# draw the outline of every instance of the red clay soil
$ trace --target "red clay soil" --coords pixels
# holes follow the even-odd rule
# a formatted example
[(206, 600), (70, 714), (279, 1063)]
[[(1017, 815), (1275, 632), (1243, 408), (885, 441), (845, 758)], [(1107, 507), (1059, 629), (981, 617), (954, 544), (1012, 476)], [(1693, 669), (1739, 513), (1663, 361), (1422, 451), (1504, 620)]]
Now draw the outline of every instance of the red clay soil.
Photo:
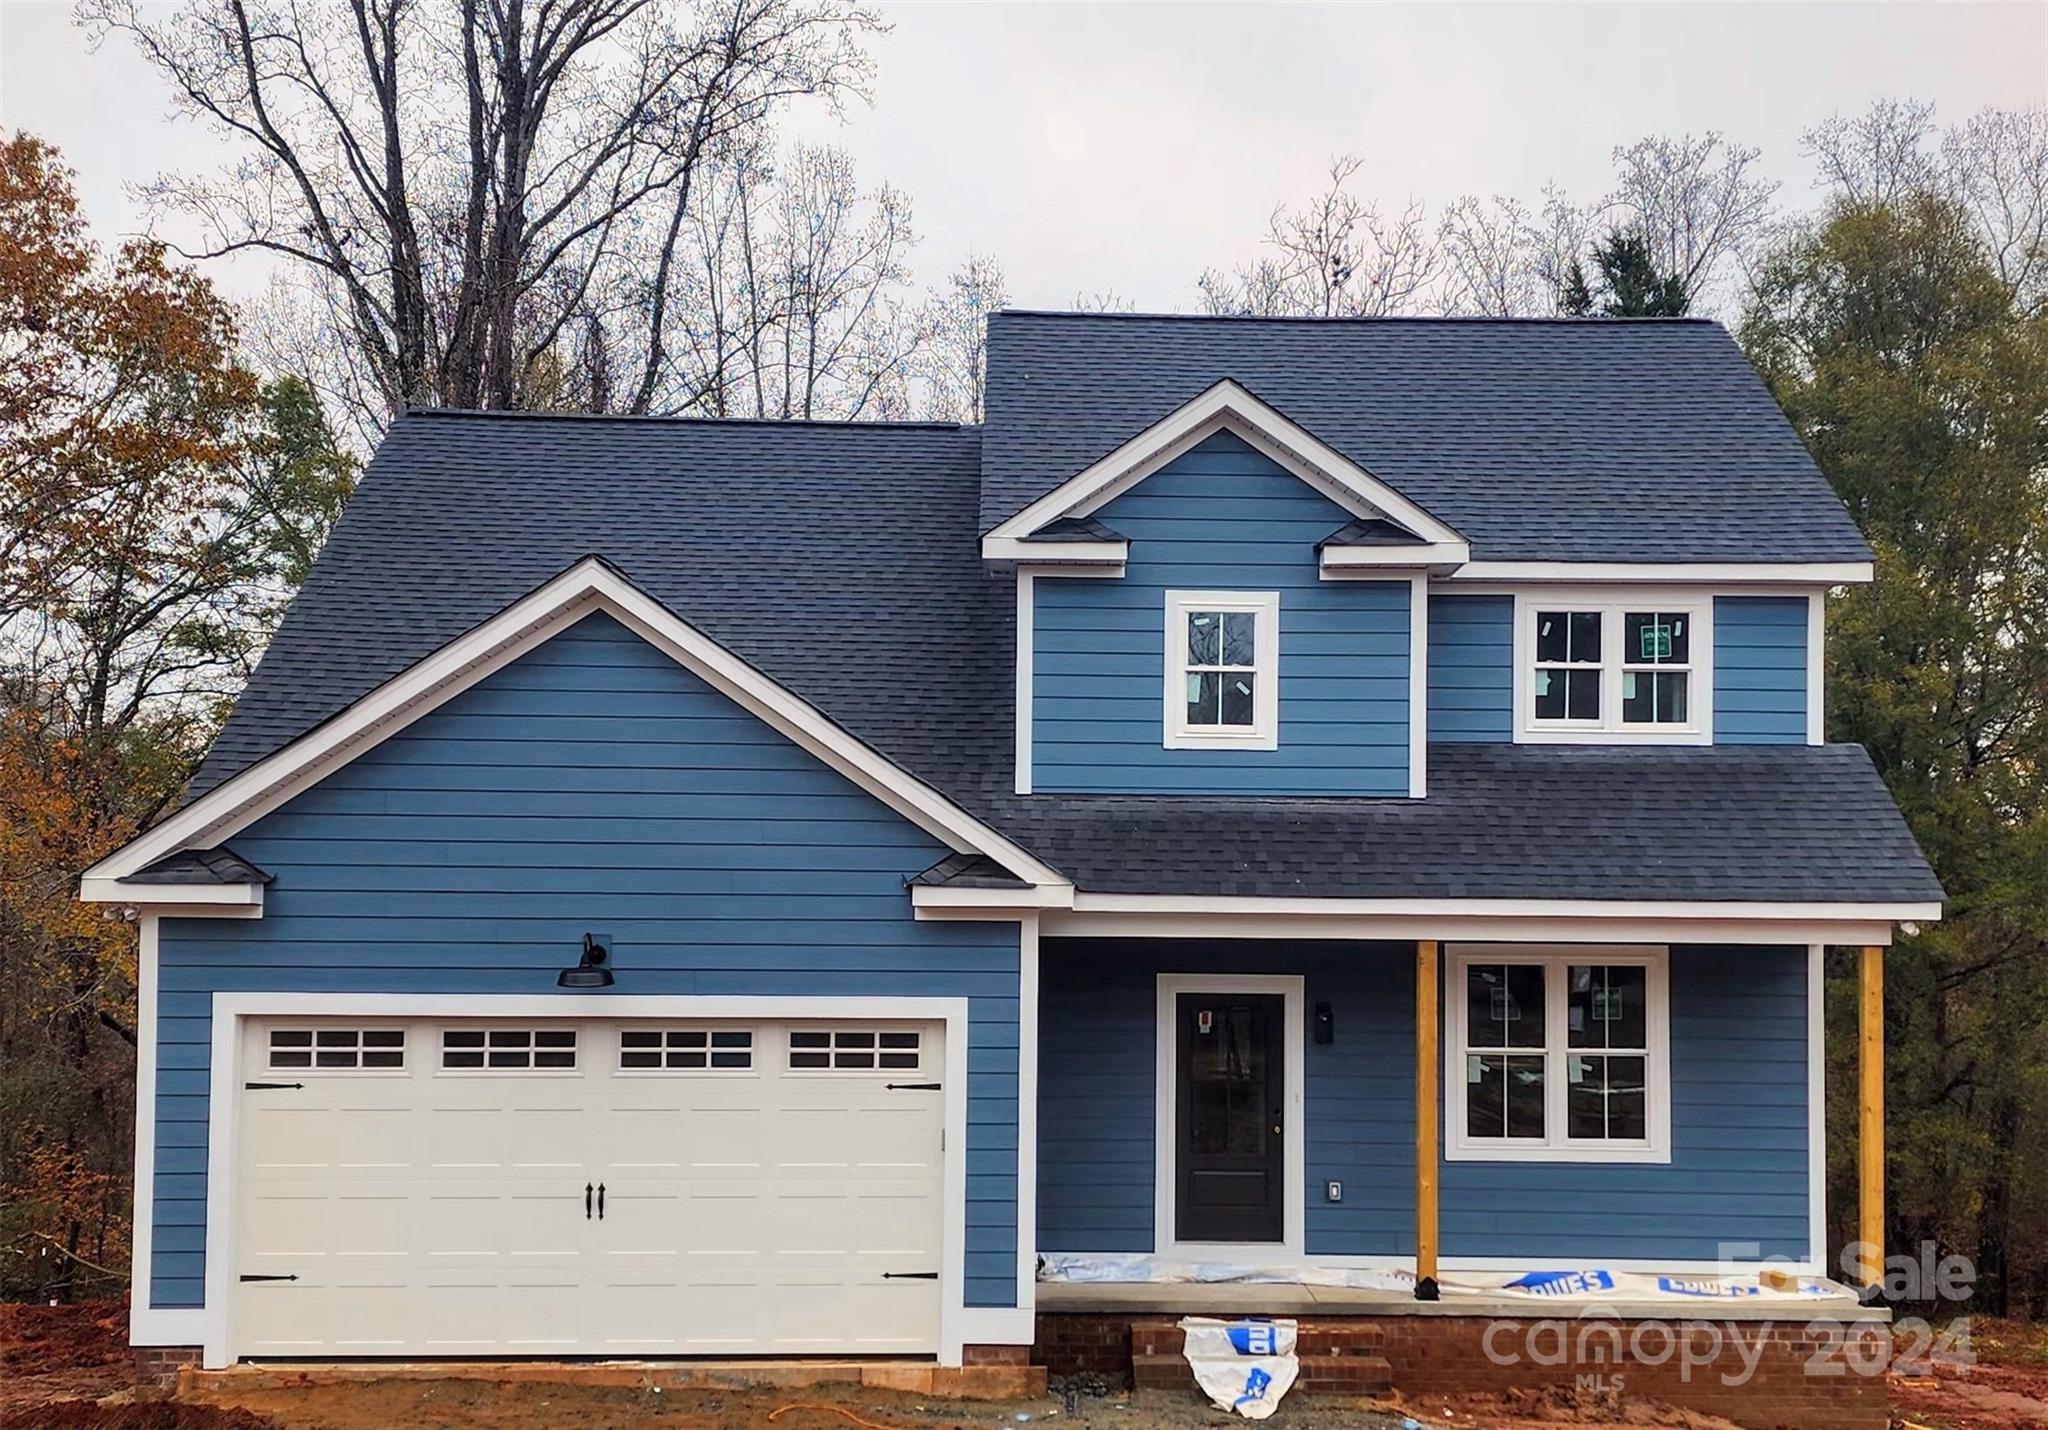
[(1976, 1364), (1964, 1366), (1935, 1362), (1927, 1374), (1891, 1377), (1889, 1387), (1894, 1426), (1916, 1430), (2040, 1430), (2048, 1425), (2048, 1325), (2033, 1326), (1981, 1317), (1971, 1319), (1970, 1345)]

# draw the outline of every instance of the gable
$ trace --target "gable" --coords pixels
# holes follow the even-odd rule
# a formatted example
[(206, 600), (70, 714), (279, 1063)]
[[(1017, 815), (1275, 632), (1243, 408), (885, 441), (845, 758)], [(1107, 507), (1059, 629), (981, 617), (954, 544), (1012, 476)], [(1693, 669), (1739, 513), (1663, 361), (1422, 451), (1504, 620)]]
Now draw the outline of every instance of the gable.
[(1014, 843), (844, 730), (815, 708), (679, 618), (596, 558), (587, 558), (358, 700), (338, 716), (215, 788), (84, 872), (80, 896), (90, 901), (133, 902), (137, 890), (121, 882), (173, 851), (213, 846), (402, 731), (438, 707), (595, 611), (607, 612), (666, 657), (697, 675), (762, 723), (795, 743), (954, 851), (983, 854), (1028, 880), (1065, 889), (1061, 876)]
[[(1218, 435), (1233, 435), (1337, 504), (1347, 526), (1356, 519), (1392, 535), (1395, 540), (1333, 544), (1323, 563), (1329, 567), (1397, 566), (1453, 568), (1470, 556), (1464, 538), (1413, 501), (1324, 442), (1234, 380), (1224, 378), (1134, 434), (987, 532), (981, 543), (985, 559), (1037, 562), (1047, 559), (1044, 549), (1033, 546), (1044, 534), (1096, 516), (1123, 495)], [(1063, 539), (1058, 560), (1072, 563), (1113, 565), (1124, 556), (1120, 541)]]
[(621, 921), (647, 917), (739, 917), (734, 895), (772, 896), (785, 902), (779, 917), (802, 920), (814, 899), (816, 918), (905, 917), (902, 882), (946, 855), (946, 847), (605, 613), (586, 615), (236, 834), (236, 850), (274, 875), (296, 914), (348, 912), (323, 890), (385, 887), (419, 914), (443, 894), (490, 893), (502, 919), (529, 903), (536, 917)]
[(1131, 543), (1129, 561), (1197, 565), (1206, 560), (1237, 566), (1283, 565), (1305, 569), (1313, 576), (1317, 545), (1353, 520), (1350, 512), (1230, 430), (1211, 433), (1189, 451), (1097, 510), (1093, 518)]
[[(1104, 506), (1097, 519), (1129, 540), (1127, 561), (1118, 579), (1063, 578), (1050, 570), (1035, 575), (1029, 609), (1032, 631), (1031, 787), (1038, 792), (1093, 795), (1402, 796), (1411, 793), (1410, 583), (1407, 579), (1330, 581), (1319, 570), (1317, 544), (1350, 520), (1349, 512), (1233, 432), (1216, 432)], [(1167, 640), (1161, 617), (1174, 591), (1273, 592), (1277, 609), (1277, 742), (1266, 749), (1172, 748), (1162, 744), (1161, 683)]]

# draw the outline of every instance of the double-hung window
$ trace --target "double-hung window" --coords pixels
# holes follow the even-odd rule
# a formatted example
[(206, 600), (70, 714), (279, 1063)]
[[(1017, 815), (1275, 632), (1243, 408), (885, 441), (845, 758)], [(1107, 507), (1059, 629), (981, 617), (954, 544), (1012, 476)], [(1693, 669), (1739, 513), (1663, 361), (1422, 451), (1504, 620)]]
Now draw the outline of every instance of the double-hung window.
[(1660, 1162), (1669, 1161), (1668, 967), (1666, 950), (1606, 948), (1567, 949), (1503, 945), (1458, 947), (1450, 954), (1445, 1001), (1446, 1057), (1446, 1155), (1454, 1160), (1513, 1160)]
[(1165, 636), (1164, 745), (1172, 749), (1275, 749), (1278, 742), (1278, 593), (1170, 591), (1165, 599)]
[(1517, 737), (1525, 741), (1631, 739), (1673, 743), (1702, 743), (1709, 739), (1711, 604), (1651, 596), (1627, 600), (1534, 594), (1517, 599)]

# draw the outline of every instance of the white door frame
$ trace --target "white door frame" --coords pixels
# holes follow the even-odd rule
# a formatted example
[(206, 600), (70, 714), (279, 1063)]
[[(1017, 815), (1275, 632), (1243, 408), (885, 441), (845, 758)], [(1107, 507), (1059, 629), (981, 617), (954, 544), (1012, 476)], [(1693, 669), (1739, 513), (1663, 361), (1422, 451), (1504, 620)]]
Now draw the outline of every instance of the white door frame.
[(882, 1019), (940, 1022), (945, 1026), (939, 1363), (959, 1366), (964, 1344), (1030, 1342), (1031, 1310), (964, 1306), (968, 1001), (965, 997), (665, 996), (327, 994), (280, 992), (275, 993), (215, 993), (212, 1002), (205, 1268), (206, 1306), (196, 1325), (203, 1326), (203, 1365), (212, 1370), (233, 1364), (236, 1244), (235, 1217), (243, 1019), (266, 1016), (549, 1019), (738, 1018), (783, 1020)]
[[(1257, 1264), (1300, 1261), (1304, 1255), (1305, 1176), (1304, 976), (1298, 975), (1161, 973), (1157, 976), (1155, 1115), (1155, 1176), (1154, 1249), (1158, 1255), (1190, 1260), (1251, 1262)], [(1283, 996), (1283, 1239), (1278, 1243), (1182, 1242), (1175, 1238), (1177, 1071), (1177, 999), (1180, 994), (1202, 992), (1271, 994)]]

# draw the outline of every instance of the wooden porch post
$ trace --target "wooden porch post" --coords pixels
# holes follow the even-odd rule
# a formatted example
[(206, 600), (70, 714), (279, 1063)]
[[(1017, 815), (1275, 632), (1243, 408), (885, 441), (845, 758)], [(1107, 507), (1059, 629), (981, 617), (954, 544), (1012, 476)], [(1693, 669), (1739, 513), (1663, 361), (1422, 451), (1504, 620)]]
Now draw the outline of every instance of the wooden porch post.
[(1865, 1286), (1876, 1286), (1882, 1279), (1884, 1267), (1884, 948), (1867, 945), (1860, 950), (1859, 1138), (1859, 1198), (1858, 1239), (1866, 1248), (1861, 1269)]
[(1416, 1299), (1431, 1301), (1439, 1299), (1437, 1279), (1439, 1240), (1438, 1196), (1440, 1071), (1438, 974), (1439, 970), (1439, 944), (1434, 941), (1418, 941), (1416, 948)]

